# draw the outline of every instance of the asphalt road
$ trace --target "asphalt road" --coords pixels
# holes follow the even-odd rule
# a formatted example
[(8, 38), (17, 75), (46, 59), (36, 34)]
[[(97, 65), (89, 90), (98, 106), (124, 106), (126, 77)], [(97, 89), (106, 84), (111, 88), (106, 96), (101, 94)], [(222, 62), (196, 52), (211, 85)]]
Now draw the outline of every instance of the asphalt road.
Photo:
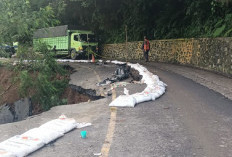
[[(232, 100), (228, 99), (222, 95), (190, 79), (169, 71), (164, 70), (157, 65), (149, 64), (145, 66), (149, 69), (148, 70), (157, 75), (168, 85), (166, 93), (157, 100), (139, 104), (134, 108), (109, 108), (108, 105), (114, 97), (123, 93), (123, 87), (119, 87), (110, 95), (98, 101), (66, 106), (60, 106), (53, 108), (49, 111), (29, 119), (16, 123), (0, 125), (1, 141), (16, 134), (20, 134), (31, 128), (37, 127), (45, 122), (58, 117), (62, 113), (74, 118), (79, 122), (90, 122), (94, 125), (83, 129), (77, 129), (68, 133), (64, 136), (43, 148), (31, 154), (32, 157), (51, 156), (61, 157), (94, 156), (94, 153), (98, 153), (102, 152), (102, 156), (123, 157), (152, 157), (217, 157), (232, 157)], [(73, 74), (70, 82), (77, 85), (82, 85), (82, 87), (97, 89), (98, 93), (105, 93), (111, 86), (107, 86), (100, 89), (96, 85), (97, 82), (111, 76), (115, 69), (115, 65), (98, 65), (73, 63), (72, 66), (76, 69), (76, 73)], [(130, 84), (125, 88), (128, 88), (131, 94), (142, 91), (145, 86), (138, 84)], [(80, 130), (87, 130), (87, 139), (80, 139)], [(129, 78), (126, 82), (130, 82)]]
[(227, 157), (232, 156), (232, 101), (217, 93), (189, 79), (169, 71), (165, 71), (156, 66), (147, 66), (149, 70), (160, 77), (168, 86), (165, 95), (153, 102), (142, 103), (131, 109), (118, 109), (118, 123), (116, 123), (116, 129), (113, 143), (111, 147), (110, 156), (157, 156), (155, 157), (166, 156), (180, 157), (184, 156), (188, 157), (193, 156), (206, 157)]

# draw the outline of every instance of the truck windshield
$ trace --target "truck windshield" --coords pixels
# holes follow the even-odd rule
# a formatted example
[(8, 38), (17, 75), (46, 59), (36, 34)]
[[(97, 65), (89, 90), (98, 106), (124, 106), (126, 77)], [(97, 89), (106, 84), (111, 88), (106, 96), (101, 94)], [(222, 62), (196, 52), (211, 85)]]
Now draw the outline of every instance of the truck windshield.
[(91, 42), (95, 42), (95, 35), (91, 34), (88, 34), (88, 41)]
[(88, 34), (80, 34), (80, 37), (81, 41), (88, 42), (95, 42), (95, 35), (91, 34), (86, 35)]
[(78, 41), (78, 35), (74, 35), (74, 40), (77, 41)]
[(86, 42), (87, 42), (87, 34), (80, 34), (80, 40)]

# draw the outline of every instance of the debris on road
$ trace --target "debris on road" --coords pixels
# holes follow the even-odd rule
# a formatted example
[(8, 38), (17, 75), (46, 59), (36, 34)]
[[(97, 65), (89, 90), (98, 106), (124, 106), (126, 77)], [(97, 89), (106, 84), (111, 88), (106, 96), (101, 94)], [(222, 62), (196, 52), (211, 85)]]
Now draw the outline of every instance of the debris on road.
[(134, 82), (140, 82), (142, 78), (142, 74), (141, 76), (138, 71), (132, 68), (130, 68), (130, 75), (132, 78)]
[(101, 153), (94, 153), (94, 156), (101, 156), (103, 154)]
[(80, 134), (81, 134), (81, 138), (85, 139), (87, 135), (87, 131), (81, 131)]
[(124, 93), (125, 95), (129, 95), (129, 89), (128, 91), (125, 87), (124, 89)]
[(126, 63), (124, 64), (117, 64), (118, 67), (117, 68), (115, 72), (111, 78), (108, 78), (97, 84), (99, 86), (103, 86), (114, 83), (115, 82), (121, 81), (126, 79), (129, 78), (130, 69), (126, 64)]
[(97, 100), (105, 97), (98, 95), (97, 96), (96, 90), (90, 89), (85, 89), (79, 86), (78, 86), (71, 84), (69, 85), (71, 89), (81, 94), (87, 95), (89, 97), (93, 100)]
[[(123, 87), (127, 86), (127, 85), (131, 83), (125, 82), (116, 82), (118, 83), (113, 83), (111, 86), (111, 88)], [(113, 89), (111, 89), (111, 90), (112, 90)]]
[(32, 104), (31, 99), (27, 98), (25, 98), (20, 100), (19, 100), (11, 104), (11, 103), (0, 106), (0, 124), (9, 123), (13, 122), (20, 121), (32, 115)]
[(76, 126), (77, 124), (76, 128), (80, 129), (81, 128), (87, 127), (93, 125), (90, 123), (77, 123)]
[(105, 92), (105, 95), (111, 96), (112, 94), (112, 90), (117, 88), (118, 87), (124, 87), (128, 85), (129, 84), (131, 83), (125, 82), (114, 82), (116, 83), (112, 83), (110, 88)]
[(112, 79), (108, 78), (99, 83), (97, 83), (97, 86), (103, 86), (108, 85), (114, 82), (115, 82), (114, 78)]

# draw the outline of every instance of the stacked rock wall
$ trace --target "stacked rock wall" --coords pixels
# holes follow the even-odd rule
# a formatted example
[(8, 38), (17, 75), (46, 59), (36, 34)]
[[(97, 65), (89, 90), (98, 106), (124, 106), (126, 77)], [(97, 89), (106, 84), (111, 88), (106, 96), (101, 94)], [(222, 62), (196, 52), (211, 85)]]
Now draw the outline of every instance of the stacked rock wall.
[[(188, 65), (218, 72), (226, 74), (232, 76), (232, 38), (227, 38), (201, 38), (181, 39), (159, 40), (154, 40), (150, 42), (151, 49), (149, 55), (149, 60), (152, 61), (171, 63), (175, 63), (179, 64)], [(136, 60), (143, 60), (143, 53), (141, 49), (142, 41), (136, 42), (128, 42), (126, 47), (126, 44), (108, 44), (103, 46), (103, 56), (109, 59)]]

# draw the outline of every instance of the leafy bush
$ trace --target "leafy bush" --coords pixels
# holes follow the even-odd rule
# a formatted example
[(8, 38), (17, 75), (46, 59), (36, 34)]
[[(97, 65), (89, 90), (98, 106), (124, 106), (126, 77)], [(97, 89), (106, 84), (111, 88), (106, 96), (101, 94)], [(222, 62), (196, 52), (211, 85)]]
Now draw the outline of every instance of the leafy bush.
[(10, 53), (7, 52), (1, 49), (0, 50), (0, 57), (9, 58), (11, 57)]
[(41, 103), (44, 110), (47, 110), (54, 106), (62, 104), (62, 102), (59, 98), (60, 96), (63, 92), (66, 87), (68, 82), (64, 80), (56, 81), (58, 80), (53, 81), (51, 78), (51, 77), (44, 73), (39, 73), (38, 76), (37, 80), (35, 82), (36, 95), (33, 97), (35, 101), (37, 101)]
[(90, 55), (94, 55), (96, 58), (96, 53), (92, 50), (90, 46), (86, 48), (87, 54), (86, 52), (86, 56)]
[[(68, 74), (66, 70), (62, 68), (62, 66), (58, 64), (54, 58), (54, 54), (48, 50), (47, 45), (43, 43), (39, 46), (39, 50), (42, 55), (37, 56), (34, 51), (28, 51), (20, 54), (24, 54), (24, 60), (22, 59), (17, 68), (21, 70), (20, 79), (20, 94), (23, 96), (28, 96), (32, 97), (33, 102), (36, 102), (41, 105), (44, 110), (49, 110), (52, 106), (61, 105), (67, 102), (64, 100), (60, 100), (60, 97), (64, 90), (68, 85), (68, 79), (66, 79), (67, 75)], [(29, 59), (34, 59), (25, 61), (25, 55)]]
[(21, 70), (20, 77), (20, 81), (21, 79), (20, 84), (20, 90), (19, 88), (20, 92), (20, 95), (23, 96), (28, 96), (30, 93), (29, 89), (33, 86), (33, 81), (27, 70), (23, 70), (22, 72)]

